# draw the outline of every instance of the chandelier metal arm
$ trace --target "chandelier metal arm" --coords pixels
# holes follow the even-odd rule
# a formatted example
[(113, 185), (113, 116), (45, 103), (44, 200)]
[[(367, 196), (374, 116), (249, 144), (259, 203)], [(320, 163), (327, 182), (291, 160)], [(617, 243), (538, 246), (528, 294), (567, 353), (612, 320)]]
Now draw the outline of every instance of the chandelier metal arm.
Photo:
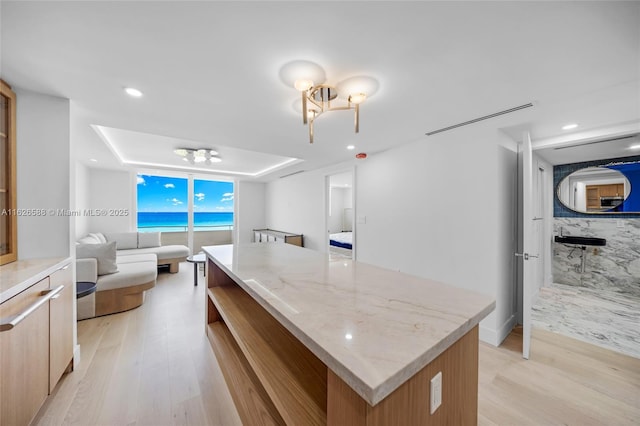
[(307, 93), (303, 92), (301, 92), (302, 94), (302, 104), (303, 120), (303, 124), (307, 124)]

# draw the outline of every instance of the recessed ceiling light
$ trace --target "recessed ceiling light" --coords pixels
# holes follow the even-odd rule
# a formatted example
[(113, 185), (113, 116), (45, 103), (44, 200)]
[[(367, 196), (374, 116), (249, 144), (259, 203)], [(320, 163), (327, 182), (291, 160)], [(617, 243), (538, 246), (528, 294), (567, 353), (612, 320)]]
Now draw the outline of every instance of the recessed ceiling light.
[(640, 144), (635, 144), (637, 145), (633, 145), (628, 148), (632, 150), (636, 150), (640, 149)]
[(354, 145), (348, 145), (347, 148), (348, 150), (352, 150), (356, 148), (355, 147)]
[(578, 124), (574, 123), (570, 123), (572, 124), (568, 124), (562, 127), (562, 130), (569, 130), (574, 129), (578, 127)]
[(98, 162), (98, 160), (94, 158), (89, 159), (90, 162)]
[(141, 91), (137, 89), (129, 87), (128, 87), (124, 89), (127, 94), (133, 97), (140, 97), (143, 95)]

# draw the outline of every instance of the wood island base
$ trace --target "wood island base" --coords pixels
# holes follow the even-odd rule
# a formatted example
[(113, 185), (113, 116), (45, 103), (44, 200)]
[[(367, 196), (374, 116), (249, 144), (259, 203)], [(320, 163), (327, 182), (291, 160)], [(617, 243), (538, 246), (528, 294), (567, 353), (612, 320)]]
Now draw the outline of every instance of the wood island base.
[[(376, 405), (372, 406), (331, 370), (208, 257), (207, 262), (207, 283), (206, 333), (220, 365), (241, 419), (244, 425), (395, 425), (477, 425), (478, 353), (478, 325), (474, 327), (461, 338)], [(430, 379), (442, 371), (442, 405), (430, 415)]]

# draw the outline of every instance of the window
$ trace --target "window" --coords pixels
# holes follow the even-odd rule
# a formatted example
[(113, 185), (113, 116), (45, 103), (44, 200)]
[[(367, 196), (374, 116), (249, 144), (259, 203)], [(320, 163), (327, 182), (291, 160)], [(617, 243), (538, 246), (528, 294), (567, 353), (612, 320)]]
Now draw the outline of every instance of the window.
[(232, 229), (233, 225), (234, 195), (232, 182), (228, 182), (205, 180), (194, 180), (194, 231), (215, 230), (225, 230)]
[(137, 208), (138, 232), (152, 232), (156, 231), (169, 232), (182, 232), (187, 231), (188, 223), (188, 180), (185, 178), (145, 175), (138, 174), (137, 179)]
[[(186, 232), (188, 228), (188, 216), (189, 206), (188, 193), (189, 179), (184, 178), (138, 174), (137, 179), (137, 215), (139, 232)], [(233, 228), (233, 217), (234, 205), (233, 182), (193, 179), (193, 191), (194, 231), (229, 230)]]

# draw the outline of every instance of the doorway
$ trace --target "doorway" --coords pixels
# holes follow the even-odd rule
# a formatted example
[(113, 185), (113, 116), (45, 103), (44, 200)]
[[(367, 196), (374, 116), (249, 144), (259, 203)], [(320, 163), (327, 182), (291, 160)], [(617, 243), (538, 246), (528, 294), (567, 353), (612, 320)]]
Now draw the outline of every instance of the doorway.
[(355, 248), (354, 219), (354, 175), (353, 171), (345, 171), (327, 176), (326, 181), (326, 209), (327, 251), (332, 257), (341, 258), (355, 259)]

